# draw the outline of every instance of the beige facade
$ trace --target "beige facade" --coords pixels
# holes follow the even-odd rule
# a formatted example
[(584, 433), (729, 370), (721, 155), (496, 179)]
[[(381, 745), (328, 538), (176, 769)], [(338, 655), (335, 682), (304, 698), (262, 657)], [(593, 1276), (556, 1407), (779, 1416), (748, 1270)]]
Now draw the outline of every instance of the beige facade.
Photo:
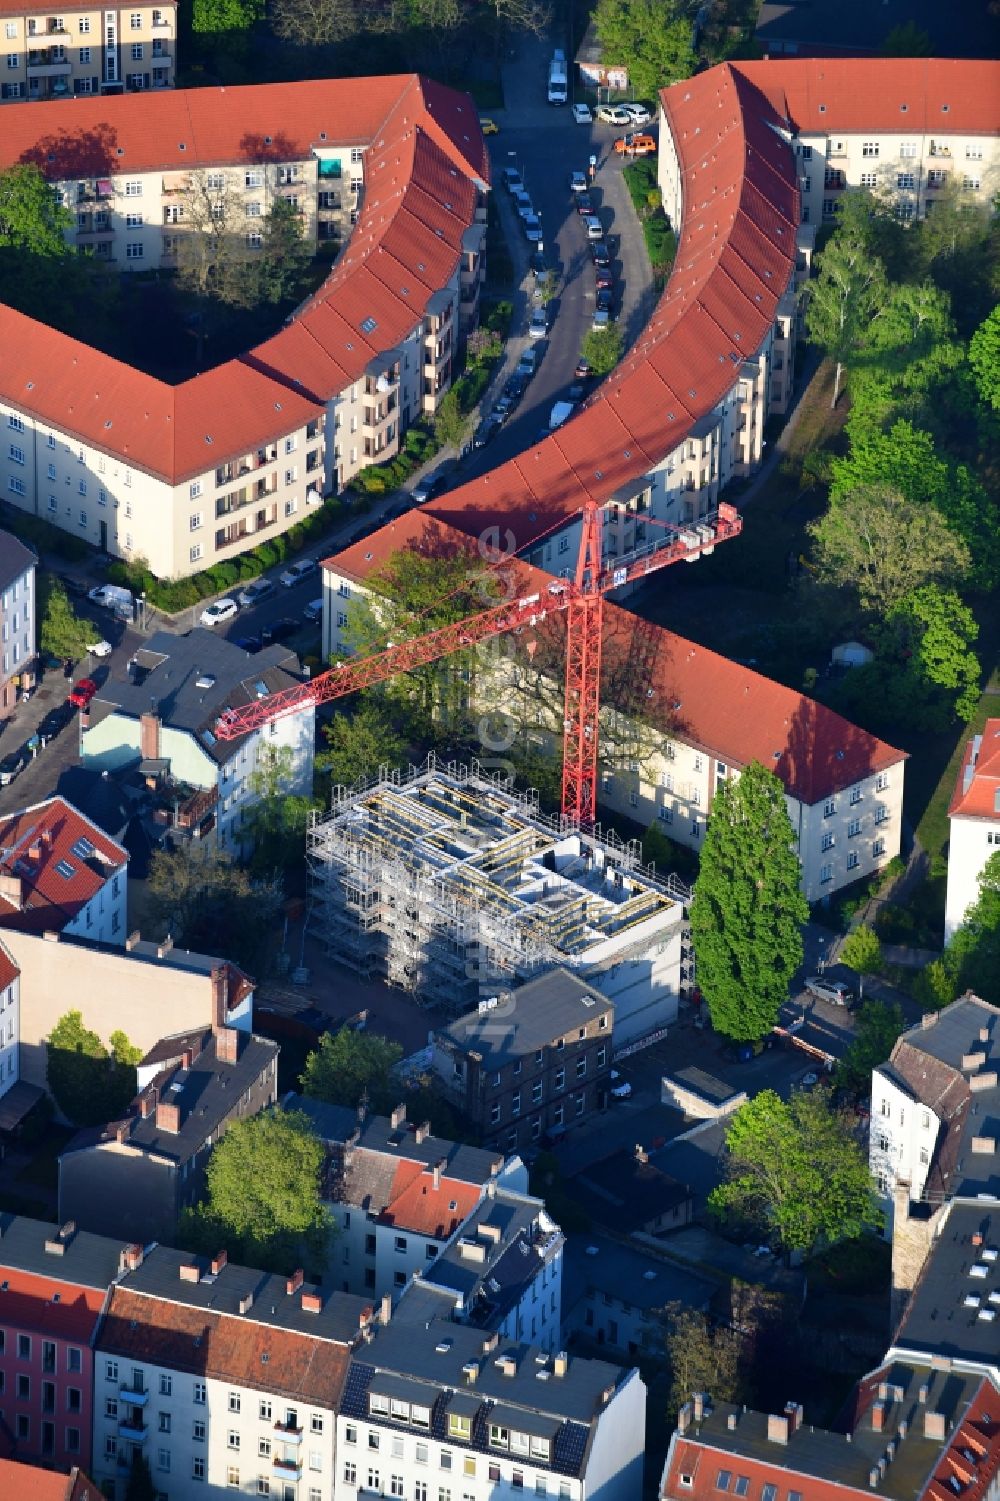
[(945, 116), (939, 128), (929, 133), (901, 130), (892, 133), (871, 129), (856, 133), (833, 129), (819, 133), (804, 130), (794, 144), (799, 171), (803, 223), (816, 225), (833, 220), (840, 195), (849, 188), (866, 188), (889, 201), (900, 219), (908, 221), (925, 217), (948, 189), (955, 188), (983, 207), (991, 204), (1000, 185), (1000, 142), (996, 134), (950, 133)]
[(157, 8), (141, 5), (96, 10), (85, 6), (56, 10), (27, 7), (8, 1), (0, 6), (0, 24), (5, 38), (3, 68), (0, 74), (0, 102), (32, 101), (169, 88), (174, 85), (177, 29), (176, 0), (161, 0)]

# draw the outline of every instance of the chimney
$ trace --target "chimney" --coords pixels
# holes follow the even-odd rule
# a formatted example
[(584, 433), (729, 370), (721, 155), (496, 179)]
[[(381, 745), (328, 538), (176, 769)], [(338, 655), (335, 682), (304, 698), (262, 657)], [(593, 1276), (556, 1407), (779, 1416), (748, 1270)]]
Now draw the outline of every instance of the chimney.
[(928, 1029), (936, 1024), (938, 1017), (938, 1012), (927, 1012), (922, 1014), (921, 1021), (921, 1028)]
[(384, 1293), (381, 1299), (379, 1313), (379, 1321), (383, 1326), (387, 1326), (391, 1320), (392, 1310), (392, 1298), (391, 1293)]
[(440, 1161), (433, 1166), (433, 1189), (436, 1191), (440, 1190), (442, 1161)]
[(700, 1422), (703, 1420), (705, 1411), (705, 1393), (698, 1392), (693, 1394), (692, 1400), (693, 1404), (693, 1418), (695, 1422)]
[(990, 1031), (988, 1027), (984, 1027), (979, 1030), (979, 1041), (982, 1043), (989, 1043), (990, 1039)]
[(921, 1404), (926, 1404), (928, 1400), (929, 1390), (928, 1384), (924, 1383), (918, 1388), (918, 1402)]
[(677, 1430), (682, 1434), (686, 1433), (690, 1426), (692, 1418), (692, 1406), (691, 1402), (686, 1402), (680, 1408), (678, 1412), (677, 1425)]
[(977, 1231), (973, 1233), (970, 1239), (973, 1247), (979, 1247), (983, 1245), (984, 1239), (982, 1232)]
[(925, 1438), (938, 1441), (943, 1441), (946, 1435), (945, 1430), (945, 1417), (944, 1413), (929, 1409), (924, 1412), (923, 1432)]
[(250, 1311), (253, 1305), (254, 1299), (254, 1294), (251, 1290), (240, 1298), (238, 1304), (238, 1310), (241, 1315), (244, 1315)]
[(123, 1144), (129, 1137), (131, 1130), (131, 1119), (126, 1119), (116, 1123), (114, 1129), (115, 1139), (118, 1144)]
[(553, 1374), (557, 1377), (565, 1377), (568, 1367), (568, 1356), (565, 1350), (558, 1351), (553, 1360)]
[(987, 1055), (984, 1050), (978, 1050), (963, 1054), (961, 1064), (962, 1070), (967, 1071), (976, 1070), (985, 1064)]
[(390, 1126), (393, 1131), (397, 1130), (405, 1124), (406, 1120), (406, 1108), (405, 1104), (399, 1104), (393, 1110), (390, 1117)]
[(472, 1360), (463, 1365), (462, 1370), (469, 1385), (474, 1385), (477, 1380), (479, 1372), (479, 1366), (478, 1361)]
[(239, 1042), (239, 1034), (236, 1029), (224, 1025), (215, 1033), (216, 1049), (216, 1061), (234, 1065), (238, 1060)]
[(153, 1085), (140, 1096), (140, 1114), (143, 1119), (147, 1119), (155, 1113), (159, 1095), (158, 1087)]
[(119, 1256), (119, 1275), (137, 1270), (142, 1264), (144, 1257), (144, 1251), (142, 1245), (135, 1243), (124, 1246)]
[(790, 1401), (785, 1404), (783, 1411), (788, 1420), (790, 1434), (795, 1432), (802, 1426), (803, 1414), (803, 1408), (801, 1403)]
[(140, 930), (136, 929), (131, 932), (126, 939), (125, 946), (126, 952), (132, 952), (140, 940)]
[(737, 1427), (737, 1415), (734, 1411), (727, 1415), (727, 1430), (730, 1432), (734, 1432)]
[(217, 1252), (211, 1262), (211, 1270), (212, 1274), (217, 1276), (226, 1265), (228, 1258), (227, 1251), (223, 1249)]
[(487, 1355), (497, 1348), (499, 1341), (499, 1333), (495, 1331), (485, 1337), (482, 1343), (482, 1354)]
[(173, 937), (169, 933), (164, 940), (157, 946), (157, 958), (164, 959), (173, 947)]
[(322, 1299), (321, 1295), (317, 1293), (303, 1292), (301, 1296), (301, 1307), (302, 1311), (319, 1314), (322, 1310)]
[(988, 1072), (981, 1072), (970, 1077), (969, 1082), (970, 1093), (977, 1093), (996, 1088), (998, 1081), (998, 1074), (995, 1069)]
[(290, 1296), (297, 1292), (304, 1282), (304, 1270), (300, 1268), (294, 1272), (292, 1276), (286, 1279), (286, 1295)]
[(194, 1058), (194, 1051), (190, 1048), (182, 1049), (180, 1067), (186, 1071), (191, 1068)]
[(416, 1126), (414, 1136), (416, 1144), (422, 1144), (430, 1134), (430, 1125), (429, 1121), (425, 1121)]
[(156, 1107), (156, 1124), (158, 1129), (174, 1134), (178, 1133), (180, 1128), (180, 1105), (167, 1103), (160, 1099)]
[(648, 1163), (648, 1154), (640, 1143), (636, 1143), (634, 1149), (634, 1158), (637, 1163), (642, 1164)]
[(158, 715), (151, 712), (141, 714), (139, 723), (140, 741), (140, 756), (145, 760), (155, 760), (160, 758), (160, 739), (161, 723)]
[(869, 1472), (869, 1485), (872, 1490), (877, 1489), (881, 1476), (878, 1468), (874, 1467)]
[(767, 1425), (767, 1439), (771, 1442), (786, 1445), (789, 1437), (789, 1420), (785, 1414), (768, 1414)]
[(873, 1404), (871, 1413), (872, 1423), (872, 1430), (875, 1432), (884, 1432), (885, 1407), (884, 1403), (880, 1401)]
[(971, 1138), (970, 1146), (973, 1153), (977, 1155), (988, 1155), (995, 1154), (997, 1150), (997, 1137), (985, 1135), (976, 1135)]
[(23, 907), (23, 898), (22, 881), (20, 876), (5, 873), (0, 875), (0, 897), (18, 910)]
[(29, 844), (27, 852), (29, 860), (35, 863), (40, 862), (42, 851), (42, 842), (40, 838), (34, 840)]
[(181, 1263), (179, 1267), (179, 1279), (186, 1282), (199, 1283), (201, 1275), (200, 1268), (196, 1263)]
[(217, 1033), (226, 1026), (228, 992), (227, 971), (225, 966), (219, 966), (211, 971), (212, 1005), (212, 1031)]

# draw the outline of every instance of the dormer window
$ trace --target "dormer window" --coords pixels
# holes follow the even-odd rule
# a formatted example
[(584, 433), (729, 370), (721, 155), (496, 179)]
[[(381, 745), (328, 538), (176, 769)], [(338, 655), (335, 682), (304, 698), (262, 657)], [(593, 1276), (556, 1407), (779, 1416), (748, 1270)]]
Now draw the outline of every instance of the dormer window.
[(369, 1400), (369, 1411), (372, 1416), (379, 1416), (388, 1417), (390, 1412), (390, 1402), (388, 1398), (374, 1393), (370, 1393)]
[(507, 1449), (509, 1446), (509, 1430), (505, 1427), (491, 1423), (489, 1429), (489, 1442), (491, 1446)]
[(471, 1431), (472, 1421), (470, 1417), (457, 1413), (448, 1413), (448, 1438), (469, 1442), (471, 1439)]

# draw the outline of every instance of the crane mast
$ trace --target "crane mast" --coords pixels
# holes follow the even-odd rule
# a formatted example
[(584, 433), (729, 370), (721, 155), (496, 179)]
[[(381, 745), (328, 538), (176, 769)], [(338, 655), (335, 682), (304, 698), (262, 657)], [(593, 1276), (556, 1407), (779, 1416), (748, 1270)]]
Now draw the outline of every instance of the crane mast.
[(495, 636), (540, 623), (550, 614), (567, 612), (562, 812), (582, 829), (595, 822), (599, 734), (600, 686), (604, 599), (607, 594), (674, 563), (695, 560), (741, 532), (742, 520), (733, 506), (722, 502), (712, 516), (680, 528), (665, 527), (663, 536), (606, 566), (602, 558), (602, 511), (596, 502), (588, 502), (582, 513), (582, 535), (574, 580), (556, 579), (532, 593), (490, 607), (467, 618), (363, 657), (339, 663), (310, 681), (223, 712), (214, 731), (219, 739), (234, 739), (288, 715), (365, 689)]

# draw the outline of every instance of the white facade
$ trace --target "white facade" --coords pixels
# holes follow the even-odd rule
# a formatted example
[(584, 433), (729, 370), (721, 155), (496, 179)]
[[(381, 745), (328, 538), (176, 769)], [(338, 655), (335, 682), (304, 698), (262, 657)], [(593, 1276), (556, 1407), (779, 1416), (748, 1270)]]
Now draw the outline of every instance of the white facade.
[(986, 720), (982, 733), (969, 740), (949, 809), (950, 831), (944, 938), (946, 944), (963, 924), (969, 907), (979, 900), (982, 871), (990, 857), (1000, 851), (1000, 718)]
[(126, 870), (122, 868), (109, 876), (95, 895), (82, 907), (73, 920), (62, 927), (61, 932), (67, 938), (79, 937), (102, 943), (124, 945), (128, 933), (127, 910), (128, 882)]
[[(17, 697), (16, 684), (12, 681), (30, 668), (36, 653), (36, 588), (35, 567), (33, 563), (14, 578), (10, 579), (0, 595), (0, 635), (2, 639), (2, 673), (0, 677), (0, 714), (4, 714), (13, 707)], [(23, 440), (20, 431), (11, 430), (8, 450), (24, 453)]]
[(873, 1071), (872, 1081), (869, 1151), (870, 1168), (886, 1210), (890, 1214), (897, 1182), (909, 1182), (911, 1200), (920, 1200), (924, 1191), (942, 1121), (932, 1107), (918, 1100), (900, 1078), (891, 1071), (878, 1068)]
[(0, 1099), (19, 1080), (20, 1012), (20, 973), (4, 947), (0, 946), (0, 957), (3, 961), (5, 984), (0, 987)]

